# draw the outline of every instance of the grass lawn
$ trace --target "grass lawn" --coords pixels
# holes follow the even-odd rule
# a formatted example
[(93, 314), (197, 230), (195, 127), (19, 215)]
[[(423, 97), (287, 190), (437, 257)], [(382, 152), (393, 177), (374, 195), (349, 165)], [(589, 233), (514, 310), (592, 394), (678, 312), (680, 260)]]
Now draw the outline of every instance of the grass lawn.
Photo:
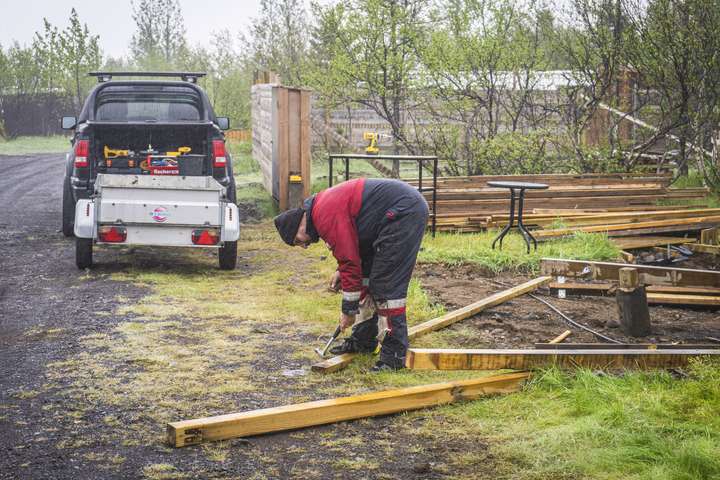
[(23, 136), (8, 140), (0, 139), (0, 155), (24, 155), (38, 153), (64, 153), (70, 150), (69, 136), (59, 135), (54, 136)]
[[(74, 428), (90, 427), (97, 417), (112, 427), (121, 418), (134, 418), (98, 441), (134, 445), (162, 444), (164, 423), (169, 421), (461, 378), (477, 378), (493, 372), (428, 372), (414, 371), (367, 375), (374, 358), (366, 354), (341, 373), (325, 376), (311, 373), (283, 377), (282, 370), (305, 369), (317, 359), (312, 349), (335, 328), (341, 297), (326, 290), (336, 263), (322, 242), (306, 250), (286, 247), (278, 238), (268, 218), (274, 213), (272, 201), (259, 185), (260, 173), (249, 155), (248, 144), (231, 143), (239, 197), (265, 206), (262, 224), (242, 228), (238, 271), (218, 271), (214, 255), (206, 251), (163, 252), (161, 262), (149, 248), (125, 254), (126, 266), (118, 270), (90, 272), (87, 281), (105, 275), (141, 286), (148, 294), (137, 302), (118, 296), (118, 314), (127, 316), (110, 333), (92, 334), (80, 339), (81, 348), (71, 357), (50, 367), (48, 389), (68, 379), (73, 386), (63, 393), (76, 411)], [(454, 442), (458, 445), (442, 471), (448, 478), (480, 478), (486, 471), (501, 479), (720, 479), (720, 365), (696, 361), (683, 379), (664, 372), (614, 375), (582, 370), (566, 373), (553, 369), (542, 371), (519, 393), (389, 417), (384, 429), (410, 440), (417, 449)], [(489, 249), (496, 232), (476, 234), (426, 236), (418, 261), (444, 265), (476, 264), (491, 272), (512, 271), (533, 274), (542, 256), (600, 260), (617, 259), (618, 250), (601, 234), (580, 234), (569, 239), (541, 243), (538, 252), (526, 253), (520, 236), (508, 235), (502, 251)], [(360, 420), (352, 436), (337, 437), (337, 429), (326, 430), (319, 436), (326, 449), (342, 441), (342, 447), (316, 459), (317, 468), (353, 468), (362, 464), (352, 445), (367, 445), (367, 430), (374, 430), (375, 420)], [(410, 325), (441, 315), (444, 307), (431, 303), (418, 281), (412, 281), (408, 298)], [(309, 429), (288, 434), (293, 440), (293, 454), (318, 455), (318, 430)], [(221, 442), (203, 447), (209, 459), (216, 461), (243, 453), (236, 443)], [(422, 337), (422, 346), (451, 347), (442, 331)], [(481, 438), (488, 448), (471, 448)], [(388, 439), (382, 448), (399, 448)], [(63, 448), (76, 448), (71, 441)]]
[[(181, 252), (168, 263), (141, 264), (153, 257), (139, 249), (129, 266), (111, 276), (146, 288), (149, 294), (138, 302), (125, 302), (117, 313), (132, 314), (132, 320), (120, 323), (110, 335), (91, 335), (81, 340), (83, 347), (75, 358), (52, 366), (52, 376), (71, 377), (78, 387), (77, 407), (88, 418), (108, 404), (121, 412), (148, 411), (145, 419), (121, 431), (125, 444), (161, 443), (164, 421), (236, 411), (250, 398), (264, 407), (453, 379), (482, 377), (493, 372), (435, 372), (407, 371), (395, 374), (367, 375), (373, 357), (365, 355), (341, 373), (327, 376), (312, 374), (270, 383), (280, 368), (306, 367), (316, 360), (311, 347), (334, 328), (341, 298), (325, 288), (336, 264), (323, 244), (316, 244), (307, 250), (287, 247), (278, 240), (269, 222), (243, 229), (238, 271), (218, 272), (214, 256), (204, 252)], [(619, 376), (581, 370), (567, 374), (553, 369), (543, 371), (520, 393), (395, 416), (391, 418), (391, 431), (409, 433), (425, 444), (483, 438), (488, 450), (460, 450), (447, 468), (451, 478), (478, 478), (474, 473), (491, 467), (498, 479), (720, 479), (720, 367), (698, 361), (688, 372), (689, 378), (677, 379), (666, 373), (631, 373)], [(588, 235), (542, 245), (540, 254), (524, 255), (520, 238), (512, 236), (502, 252), (487, 253), (489, 234), (470, 236), (440, 235), (434, 240), (427, 235), (420, 261), (439, 263), (477, 263), (494, 270), (533, 270), (540, 255), (564, 255), (576, 258), (606, 259), (614, 253), (604, 236)], [(409, 294), (409, 316), (412, 325), (439, 315), (444, 309), (431, 303), (418, 282), (413, 281)], [(232, 456), (233, 444), (221, 442), (206, 448), (209, 458)], [(441, 330), (422, 338), (422, 344), (451, 348)], [(293, 447), (313, 451), (312, 432), (302, 431), (292, 435), (309, 439)], [(355, 462), (352, 447), (334, 456), (332, 462)]]

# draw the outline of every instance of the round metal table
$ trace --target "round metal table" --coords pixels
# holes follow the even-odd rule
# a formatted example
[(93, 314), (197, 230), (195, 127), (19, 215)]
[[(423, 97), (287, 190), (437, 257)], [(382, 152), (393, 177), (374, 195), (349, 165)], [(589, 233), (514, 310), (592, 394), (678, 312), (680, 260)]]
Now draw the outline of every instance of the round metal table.
[(514, 227), (515, 213), (515, 204), (517, 199), (518, 204), (517, 227), (524, 239), (527, 246), (527, 253), (530, 253), (530, 241), (532, 240), (535, 250), (537, 250), (537, 241), (525, 227), (523, 223), (523, 209), (525, 190), (543, 190), (550, 187), (546, 184), (523, 182), (501, 181), (492, 181), (487, 183), (489, 187), (509, 189), (511, 198), (510, 207), (509, 222), (500, 233), (493, 241), (492, 246), (493, 250), (497, 241), (501, 250), (504, 236)]

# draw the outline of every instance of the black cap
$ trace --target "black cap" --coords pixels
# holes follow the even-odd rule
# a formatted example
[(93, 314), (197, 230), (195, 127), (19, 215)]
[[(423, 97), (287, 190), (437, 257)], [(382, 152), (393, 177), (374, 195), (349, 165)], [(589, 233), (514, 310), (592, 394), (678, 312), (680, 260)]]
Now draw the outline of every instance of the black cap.
[(284, 212), (274, 218), (275, 225), (281, 237), (285, 243), (292, 246), (304, 213), (306, 212), (301, 208), (295, 208)]

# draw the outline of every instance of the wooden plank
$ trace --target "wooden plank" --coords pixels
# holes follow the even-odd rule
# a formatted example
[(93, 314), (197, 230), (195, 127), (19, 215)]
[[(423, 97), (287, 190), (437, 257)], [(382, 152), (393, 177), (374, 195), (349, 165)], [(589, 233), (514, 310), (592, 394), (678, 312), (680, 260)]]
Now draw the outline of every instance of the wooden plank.
[[(566, 290), (566, 294), (589, 295), (614, 295), (617, 288), (617, 283), (590, 283), (568, 282), (563, 283), (552, 282), (548, 285), (552, 292), (562, 289)], [(647, 293), (658, 293), (690, 295), (697, 295), (720, 296), (720, 288), (702, 287), (681, 287), (656, 285), (646, 287)]]
[[(536, 225), (544, 227), (548, 226), (559, 220), (568, 227), (576, 227), (621, 224), (625, 224), (675, 219), (698, 217), (705, 217), (715, 215), (720, 215), (720, 209), (692, 209), (680, 211), (672, 210), (667, 211), (663, 210), (649, 210), (645, 211), (612, 213), (604, 214), (578, 215), (567, 215), (545, 216), (537, 218), (533, 215), (528, 215), (527, 222), (525, 214), (523, 217), (524, 223), (531, 225)], [(507, 222), (509, 215), (493, 215), (488, 222), (490, 224)]]
[[(512, 288), (494, 294), (486, 298), (462, 308), (448, 313), (442, 316), (409, 328), (408, 333), (409, 339), (412, 340), (422, 335), (445, 327), (475, 315), (485, 309), (498, 305), (516, 297), (535, 290), (551, 281), (552, 277), (547, 276), (534, 279)], [(320, 373), (331, 373), (340, 370), (349, 364), (357, 354), (342, 354), (312, 365), (311, 370)]]
[(549, 276), (542, 276), (534, 279), (517, 286), (511, 288), (494, 294), (479, 301), (457, 310), (455, 310), (435, 319), (427, 321), (413, 327), (409, 328), (408, 333), (409, 339), (412, 340), (417, 337), (436, 330), (444, 328), (452, 324), (470, 317), (486, 309), (503, 303), (516, 297), (535, 290), (540, 287), (549, 283), (553, 278)]
[(657, 246), (678, 245), (683, 244), (688, 242), (688, 238), (665, 236), (641, 236), (639, 237), (632, 237), (614, 238), (611, 240), (619, 249), (624, 250), (647, 248)]
[(686, 306), (697, 306), (720, 307), (720, 296), (687, 295), (658, 293), (647, 293), (647, 302), (650, 304), (677, 305)]
[[(602, 213), (636, 211), (642, 211), (651, 210), (646, 206), (624, 206), (626, 207), (608, 208), (590, 208), (578, 209), (560, 208), (556, 209), (548, 208), (536, 208), (532, 209), (532, 214), (553, 215), (566, 215), (587, 214)], [(680, 211), (690, 209), (707, 208), (707, 205), (666, 205), (664, 206), (656, 206), (655, 210), (670, 211), (668, 210)]]
[(525, 370), (553, 365), (565, 368), (575, 367), (596, 368), (638, 368), (642, 369), (659, 368), (673, 368), (686, 366), (690, 359), (701, 356), (712, 356), (720, 359), (720, 349), (689, 349), (667, 350), (631, 349), (616, 349), (609, 348), (602, 350), (559, 350), (555, 351), (543, 350), (513, 349), (409, 349), (406, 364), (408, 368), (419, 370), (488, 370), (511, 369)]
[(572, 331), (571, 330), (567, 330), (562, 333), (553, 339), (548, 343), (553, 344), (558, 344), (564, 341), (567, 337), (571, 335)]
[(693, 350), (716, 349), (720, 349), (720, 345), (712, 344), (654, 344), (650, 343), (634, 344), (619, 344), (597, 343), (554, 343), (534, 343), (535, 349), (566, 350), (604, 350), (611, 348), (615, 350), (640, 349), (661, 350)]
[(448, 382), (377, 392), (354, 396), (316, 401), (238, 413), (175, 422), (167, 424), (167, 441), (170, 446), (179, 447), (213, 441), (302, 428), (312, 426), (413, 410), (478, 398), (489, 395), (516, 392), (529, 376), (528, 371), (469, 380)]
[(700, 239), (698, 243), (708, 245), (718, 245), (718, 232), (719, 232), (718, 228), (712, 228), (710, 229), (702, 230), (700, 233)]
[(290, 148), (289, 125), (289, 100), (288, 89), (283, 87), (277, 87), (277, 103), (278, 127), (277, 168), (279, 184), (278, 187), (278, 202), (280, 211), (284, 211), (289, 208), (288, 201), (289, 185), (288, 181), (289, 177)]
[(686, 247), (697, 253), (702, 253), (716, 255), (720, 255), (720, 245), (710, 245), (704, 244), (692, 243), (690, 244), (685, 244)]
[(601, 225), (582, 227), (536, 231), (532, 234), (538, 239), (551, 238), (571, 235), (577, 232), (595, 233), (612, 232), (624, 230), (655, 229), (669, 227), (673, 228), (680, 227), (694, 227), (699, 228), (700, 225), (715, 224), (720, 224), (720, 215), (699, 217), (642, 222), (618, 224), (612, 225)]
[(312, 365), (311, 370), (318, 373), (333, 373), (346, 367), (358, 354), (352, 353), (345, 353), (347, 354), (338, 355), (322, 361)]
[(312, 185), (311, 158), (311, 128), (310, 112), (311, 108), (310, 103), (310, 90), (301, 90), (300, 117), (300, 133), (301, 143), (300, 147), (301, 155), (301, 173), (303, 185), (303, 198), (310, 197)]
[[(720, 288), (720, 271), (673, 268), (639, 265), (635, 265), (640, 275), (640, 280), (643, 285), (662, 285), (706, 287)], [(606, 262), (593, 262), (573, 260), (543, 258), (541, 262), (541, 270), (543, 275), (574, 277), (582, 277), (597, 280), (617, 280), (619, 275), (619, 269), (627, 266), (627, 264)]]

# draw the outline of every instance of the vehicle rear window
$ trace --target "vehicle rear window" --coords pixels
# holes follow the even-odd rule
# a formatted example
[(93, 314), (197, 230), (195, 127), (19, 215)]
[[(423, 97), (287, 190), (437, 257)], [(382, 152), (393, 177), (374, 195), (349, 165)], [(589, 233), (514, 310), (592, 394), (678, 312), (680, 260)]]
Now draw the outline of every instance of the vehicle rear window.
[(95, 106), (95, 120), (100, 121), (116, 121), (120, 122), (135, 121), (168, 122), (186, 122), (199, 121), (202, 117), (202, 110), (200, 97), (193, 89), (185, 87), (142, 86), (144, 87), (108, 86), (98, 93)]

